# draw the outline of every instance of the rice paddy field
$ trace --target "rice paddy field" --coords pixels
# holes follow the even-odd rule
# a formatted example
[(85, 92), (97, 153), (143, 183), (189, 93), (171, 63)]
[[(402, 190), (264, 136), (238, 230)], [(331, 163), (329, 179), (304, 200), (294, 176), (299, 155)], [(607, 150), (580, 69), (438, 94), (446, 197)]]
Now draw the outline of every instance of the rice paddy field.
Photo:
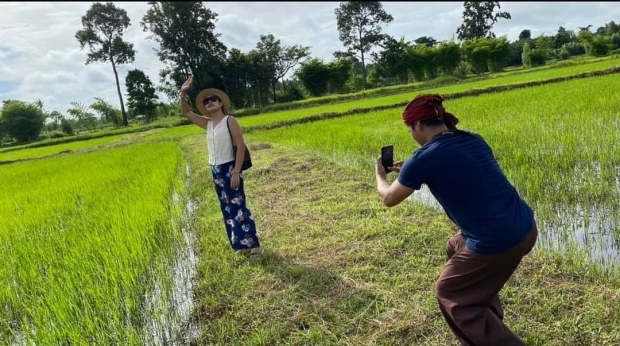
[(160, 319), (143, 315), (145, 305), (153, 305), (152, 309), (168, 309), (168, 296), (157, 297), (152, 291), (170, 287), (171, 280), (166, 270), (176, 245), (181, 239), (178, 230), (183, 208), (173, 204), (173, 195), (183, 195), (186, 174), (183, 156), (175, 142), (144, 144), (79, 155), (71, 155), (28, 163), (18, 163), (0, 167), (3, 192), (0, 198), (0, 227), (1, 281), (0, 338), (3, 342), (25, 340), (43, 345), (78, 344), (135, 344), (149, 343), (149, 334), (134, 326), (152, 324), (166, 330)]
[[(612, 75), (467, 98), (444, 102), (446, 108), (460, 119), (460, 128), (480, 133), (490, 144), (500, 164), (516, 187), (534, 207), (545, 228), (555, 230), (548, 241), (576, 237), (589, 244), (595, 254), (607, 253), (601, 260), (617, 259), (617, 243), (620, 239), (620, 230), (615, 222), (620, 216), (620, 150), (620, 137), (616, 135), (620, 127), (620, 103), (614, 95), (620, 95), (620, 84), (617, 76)], [(353, 165), (368, 173), (367, 179), (372, 180), (374, 162), (382, 145), (395, 144), (395, 157), (407, 158), (417, 146), (402, 123), (399, 109), (385, 111), (291, 126), (249, 134), (250, 138), (309, 149), (328, 157), (336, 162)], [(590, 234), (593, 228), (599, 231)]]
[[(0, 207), (0, 345), (274, 345), (279, 344), (302, 345), (457, 345), (436, 306), (433, 284), (445, 263), (445, 241), (456, 231), (427, 190), (416, 191), (409, 201), (391, 209), (381, 205), (374, 186), (374, 163), (382, 145), (395, 144), (395, 158), (405, 159), (417, 148), (400, 118), (401, 109), (397, 108), (246, 132), (255, 167), (245, 173), (248, 204), (256, 219), (266, 253), (255, 261), (229, 251), (208, 165), (204, 131), (195, 126), (181, 126), (98, 138), (86, 141), (0, 152), (2, 192)], [(536, 211), (541, 235), (537, 247), (502, 293), (507, 323), (528, 345), (620, 345), (620, 281), (618, 247), (620, 240), (620, 140), (617, 134), (620, 123), (620, 83), (617, 75), (607, 75), (448, 100), (444, 106), (461, 120), (459, 127), (479, 133), (488, 141), (509, 179)], [(406, 101), (417, 92), (239, 118), (244, 128), (326, 112), (343, 111)], [(619, 65), (617, 58), (575, 66), (523, 73), (424, 91), (446, 93), (568, 75)]]

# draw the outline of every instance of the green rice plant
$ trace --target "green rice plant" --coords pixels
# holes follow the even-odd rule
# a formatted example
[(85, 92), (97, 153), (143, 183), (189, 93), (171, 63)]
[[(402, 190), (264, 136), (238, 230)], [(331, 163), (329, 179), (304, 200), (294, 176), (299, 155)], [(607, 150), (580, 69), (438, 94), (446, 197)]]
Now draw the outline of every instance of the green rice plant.
[(154, 306), (151, 310), (167, 310), (164, 302), (169, 301), (171, 281), (164, 273), (179, 241), (178, 220), (183, 209), (172, 202), (174, 193), (184, 194), (185, 161), (176, 142), (160, 142), (140, 144), (102, 151), (0, 166), (0, 179), (4, 188), (0, 200), (0, 321), (0, 343), (7, 344), (17, 341), (43, 345), (73, 344), (78, 345), (112, 344), (139, 345), (152, 343), (155, 336), (147, 330), (158, 317), (149, 316), (147, 306)]
[[(509, 178), (528, 201), (533, 205), (542, 224), (543, 232), (552, 230), (572, 236), (570, 225), (579, 214), (601, 213), (616, 221), (620, 213), (620, 196), (618, 192), (620, 161), (620, 137), (616, 135), (619, 127), (620, 98), (612, 96), (620, 94), (620, 84), (617, 76), (611, 75), (479, 96), (474, 98), (447, 100), (444, 106), (461, 120), (460, 127), (478, 132), (489, 142), (500, 164)], [(248, 134), (249, 138), (311, 149), (331, 158), (336, 162), (356, 166), (368, 172), (368, 179), (372, 182), (373, 166), (383, 144), (395, 144), (395, 158), (406, 159), (417, 147), (401, 120), (401, 108), (360, 115), (296, 125)], [(620, 233), (615, 223), (605, 227), (608, 232)], [(597, 220), (585, 218), (584, 227)]]

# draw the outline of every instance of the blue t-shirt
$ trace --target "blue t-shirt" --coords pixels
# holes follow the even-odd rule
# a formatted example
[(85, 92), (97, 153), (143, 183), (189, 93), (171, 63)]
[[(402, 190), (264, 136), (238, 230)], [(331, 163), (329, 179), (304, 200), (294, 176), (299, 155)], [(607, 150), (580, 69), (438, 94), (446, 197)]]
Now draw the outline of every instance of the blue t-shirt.
[(521, 197), (502, 171), (487, 143), (477, 134), (456, 131), (456, 133), (447, 132), (436, 136), (419, 149), (403, 164), (398, 179), (401, 184), (418, 191), (422, 184), (426, 184), (431, 192), (444, 209), (448, 217), (459, 227), (466, 238), (466, 246), (473, 252), (484, 254), (494, 254), (510, 249), (524, 239), (533, 226), (534, 212)]

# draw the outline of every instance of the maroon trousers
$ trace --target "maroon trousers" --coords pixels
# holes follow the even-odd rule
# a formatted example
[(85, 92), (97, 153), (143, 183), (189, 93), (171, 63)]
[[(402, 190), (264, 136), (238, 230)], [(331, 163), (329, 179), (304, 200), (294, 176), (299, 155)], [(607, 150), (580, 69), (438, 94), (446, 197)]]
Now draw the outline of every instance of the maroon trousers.
[(538, 231), (535, 221), (533, 228), (522, 242), (505, 252), (491, 255), (485, 255), (477, 254), (468, 249), (465, 244), (465, 237), (459, 232), (448, 241), (447, 248), (448, 261), (437, 282), (436, 292), (442, 314), (452, 331), (463, 345), (476, 346), (482, 345), (521, 346), (525, 345), (503, 322), (503, 310), (498, 295), (500, 291), (519, 265), (523, 257), (531, 251), (537, 241)]

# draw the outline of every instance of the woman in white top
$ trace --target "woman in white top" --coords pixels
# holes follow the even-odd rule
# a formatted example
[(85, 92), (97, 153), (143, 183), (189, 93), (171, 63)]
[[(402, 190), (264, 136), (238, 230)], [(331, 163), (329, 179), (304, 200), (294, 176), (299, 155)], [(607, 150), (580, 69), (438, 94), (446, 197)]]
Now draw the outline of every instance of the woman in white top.
[[(245, 149), (245, 144), (240, 125), (234, 117), (228, 115), (230, 108), (230, 102), (228, 96), (219, 89), (204, 89), (198, 96), (195, 104), (204, 117), (189, 110), (187, 93), (193, 85), (193, 77), (191, 77), (182, 85), (180, 94), (182, 114), (195, 125), (207, 130), (206, 134), (209, 154), (209, 162), (213, 176), (215, 189), (218, 196), (229, 241), (232, 248), (236, 251), (251, 249), (251, 256), (257, 256), (263, 251), (258, 238), (254, 219), (246, 204), (246, 197), (244, 192), (242, 167)], [(237, 147), (237, 153), (235, 158), (231, 137)]]

